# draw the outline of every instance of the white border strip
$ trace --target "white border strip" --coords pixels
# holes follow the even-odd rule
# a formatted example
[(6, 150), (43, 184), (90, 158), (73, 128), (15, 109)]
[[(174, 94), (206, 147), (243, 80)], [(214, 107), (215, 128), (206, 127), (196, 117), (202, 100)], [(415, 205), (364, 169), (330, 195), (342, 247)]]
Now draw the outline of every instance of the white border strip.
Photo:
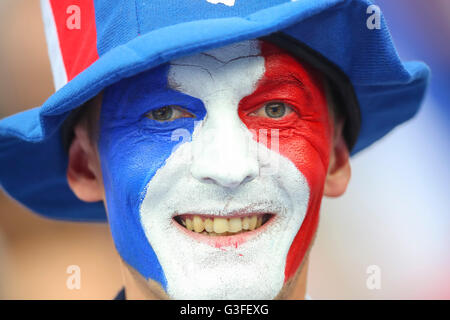
[(41, 9), (44, 25), (49, 56), (53, 75), (54, 85), (56, 91), (67, 83), (67, 75), (64, 64), (60, 46), (54, 17), (52, 9), (51, 10), (50, 0), (41, 0)]

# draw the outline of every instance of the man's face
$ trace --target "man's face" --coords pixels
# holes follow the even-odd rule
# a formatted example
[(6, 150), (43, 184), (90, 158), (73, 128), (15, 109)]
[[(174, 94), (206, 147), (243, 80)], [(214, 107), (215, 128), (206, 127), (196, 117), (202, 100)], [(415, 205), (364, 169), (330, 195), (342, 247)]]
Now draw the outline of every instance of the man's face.
[(247, 41), (193, 56), (179, 59), (115, 84), (104, 91), (100, 120), (99, 149), (109, 222), (117, 250), (125, 262), (148, 280), (157, 281), (172, 299), (271, 299), (277, 296), (288, 280), (292, 279), (301, 264), (317, 226), (319, 208), (328, 167), (332, 126), (330, 122), (324, 88), (319, 75), (281, 50), (265, 42)]

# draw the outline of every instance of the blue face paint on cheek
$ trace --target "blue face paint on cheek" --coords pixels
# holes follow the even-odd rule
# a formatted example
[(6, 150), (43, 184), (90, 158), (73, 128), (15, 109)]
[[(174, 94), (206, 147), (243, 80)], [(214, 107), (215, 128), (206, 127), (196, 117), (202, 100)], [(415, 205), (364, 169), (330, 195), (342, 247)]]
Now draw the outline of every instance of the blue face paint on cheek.
[[(164, 65), (130, 78), (124, 79), (106, 89), (103, 95), (103, 101), (100, 119), (100, 129), (99, 150), (105, 190), (109, 223), (116, 248), (125, 262), (135, 269), (147, 279), (152, 279), (160, 283), (165, 290), (167, 285), (165, 276), (157, 257), (146, 237), (141, 223), (139, 210), (146, 191), (146, 187), (158, 169), (162, 167), (180, 142), (171, 135), (176, 129), (182, 129), (192, 134), (194, 127), (194, 122), (204, 118), (206, 111), (200, 100), (173, 90), (168, 87), (167, 75), (170, 65)], [(180, 118), (172, 121), (160, 122), (150, 119), (146, 115), (151, 111), (168, 105), (177, 105), (193, 114), (196, 118)]]

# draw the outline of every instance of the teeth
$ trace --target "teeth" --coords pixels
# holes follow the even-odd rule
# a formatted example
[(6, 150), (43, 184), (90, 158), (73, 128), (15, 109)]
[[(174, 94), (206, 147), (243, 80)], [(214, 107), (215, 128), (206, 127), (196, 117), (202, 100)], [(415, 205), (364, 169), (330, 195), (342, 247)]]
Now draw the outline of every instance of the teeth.
[(205, 225), (205, 230), (210, 233), (213, 232), (213, 226), (214, 224), (212, 219), (207, 218), (206, 220), (205, 218), (204, 227)]
[(257, 221), (256, 228), (259, 228), (262, 224), (262, 216), (258, 216)]
[(252, 216), (249, 220), (250, 220), (249, 223), (249, 230), (254, 230), (256, 228), (257, 222), (257, 218), (256, 216)]
[(250, 231), (260, 227), (263, 223), (263, 215), (258, 215), (248, 216), (241, 218), (236, 217), (227, 219), (222, 217), (212, 218), (203, 218), (200, 216), (193, 216), (181, 218), (181, 224), (191, 231), (211, 236), (220, 236), (235, 235), (244, 232)]
[(226, 218), (214, 218), (214, 232), (219, 233), (223, 233), (228, 231), (228, 222)]
[(193, 229), (193, 224), (191, 219), (187, 218), (186, 221), (186, 227), (187, 229), (192, 231)]
[(238, 232), (242, 230), (242, 225), (241, 218), (230, 218), (228, 224), (228, 231), (233, 232)]
[(244, 217), (242, 220), (242, 229), (247, 230), (249, 229), (250, 219), (249, 217)]
[(198, 233), (202, 232), (204, 229), (204, 224), (202, 219), (198, 216), (194, 216), (193, 221), (193, 223), (194, 231)]

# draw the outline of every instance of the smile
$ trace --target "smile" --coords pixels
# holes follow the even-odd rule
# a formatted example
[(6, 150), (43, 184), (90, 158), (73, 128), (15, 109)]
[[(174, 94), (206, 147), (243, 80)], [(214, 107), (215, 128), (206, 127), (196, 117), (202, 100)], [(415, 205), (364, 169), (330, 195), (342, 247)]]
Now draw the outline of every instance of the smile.
[(173, 219), (180, 225), (190, 231), (207, 236), (231, 236), (252, 231), (257, 229), (264, 225), (275, 216), (274, 214), (268, 213), (256, 213), (252, 214), (249, 214), (237, 216), (220, 216), (206, 215), (184, 214), (176, 216)]

